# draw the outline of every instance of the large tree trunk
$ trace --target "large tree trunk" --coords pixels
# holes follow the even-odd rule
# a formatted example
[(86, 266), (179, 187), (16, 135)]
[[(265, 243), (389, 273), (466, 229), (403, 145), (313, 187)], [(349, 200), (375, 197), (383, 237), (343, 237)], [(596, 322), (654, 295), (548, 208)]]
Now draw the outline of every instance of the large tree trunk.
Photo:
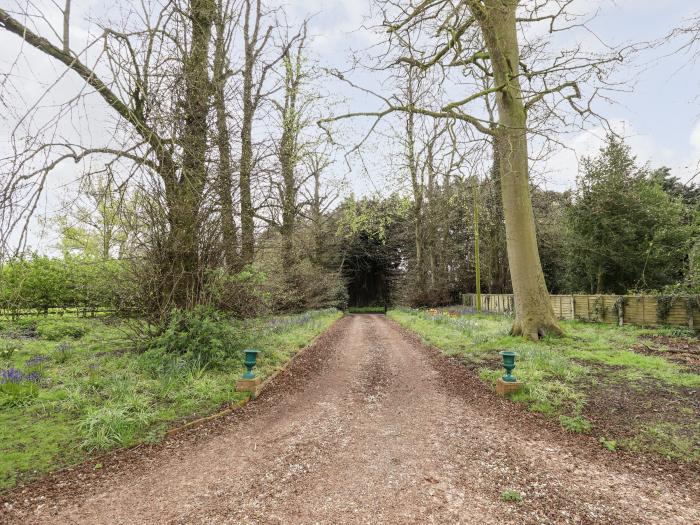
[[(252, 264), (254, 257), (254, 211), (252, 203), (252, 196), (251, 185), (253, 158), (252, 135), (252, 127), (255, 110), (253, 79), (255, 60), (256, 30), (254, 29), (252, 37), (250, 32), (251, 12), (251, 4), (249, 0), (246, 4), (246, 11), (244, 17), (244, 49), (243, 90), (242, 94), (243, 102), (241, 121), (241, 146), (239, 182), (241, 225), (241, 260), (243, 264)], [(257, 28), (257, 21), (253, 26)]]
[(219, 195), (223, 249), (226, 265), (230, 270), (238, 267), (237, 239), (236, 225), (234, 220), (233, 193), (233, 175), (231, 149), (225, 97), (226, 79), (226, 47), (225, 43), (226, 15), (223, 11), (223, 4), (219, 2), (216, 26), (217, 32), (215, 44), (214, 65), (214, 102), (216, 114), (217, 134), (217, 143), (219, 158), (217, 188)]
[(517, 38), (516, 17), (517, 0), (485, 0), (484, 4), (474, 1), (470, 3), (482, 30), (493, 68), (495, 85), (504, 87), (497, 92), (496, 99), (499, 119), (497, 132), (503, 206), (505, 216), (507, 249), (515, 301), (516, 316), (512, 332), (535, 340), (548, 333), (562, 334), (561, 330), (555, 317), (545, 282), (538, 251), (529, 184), (526, 114), (519, 79), (519, 47)]
[(295, 168), (293, 138), (289, 135), (289, 130), (285, 129), (283, 133), (280, 156), (283, 185), (282, 208), (282, 219), (281, 232), (283, 239), (283, 258), (286, 269), (290, 269), (294, 261), (294, 244), (293, 239), (295, 230), (296, 214), (296, 184), (294, 174)]
[(288, 129), (285, 121), (281, 144), (280, 159), (283, 182), (282, 209), (282, 218), (281, 233), (283, 240), (283, 252), (282, 257), (285, 271), (291, 270), (295, 262), (294, 249), (294, 237), (296, 217), (296, 183), (294, 174), (295, 170), (295, 155), (294, 146), (293, 129)]
[(297, 101), (300, 80), (302, 51), (300, 47), (294, 64), (288, 53), (283, 59), (285, 66), (285, 100), (282, 112), (282, 133), (280, 143), (279, 157), (283, 182), (281, 234), (283, 238), (283, 262), (286, 271), (291, 270), (295, 262), (294, 249), (294, 237), (297, 212), (297, 187), (295, 175), (297, 160), (297, 143), (299, 130), (298, 126)]
[(175, 193), (171, 197), (171, 206), (169, 210), (170, 231), (169, 248), (174, 280), (172, 297), (177, 307), (190, 308), (198, 302), (201, 289), (201, 280), (199, 258), (199, 226), (202, 197), (207, 174), (206, 159), (208, 129), (207, 122), (210, 100), (210, 84), (208, 76), (208, 61), (209, 45), (216, 8), (214, 0), (192, 0), (190, 6), (192, 25), (192, 32), (190, 54), (185, 58), (184, 69), (185, 92), (184, 105), (184, 127), (180, 142), (183, 150), (182, 171)]
[(252, 90), (252, 79), (245, 73), (244, 78), (244, 95), (241, 134), (241, 150), (239, 183), (241, 223), (241, 259), (244, 264), (252, 264), (254, 256), (254, 212), (252, 202), (251, 182), (252, 168), (252, 131), (253, 105), (250, 99)]
[[(415, 148), (415, 117), (413, 112), (407, 113), (406, 128), (406, 158), (413, 192), (414, 210), (414, 231), (415, 253), (415, 264), (418, 294), (424, 296), (426, 291), (426, 283), (424, 253), (424, 243), (423, 224), (424, 214), (423, 210), (424, 192), (423, 184), (419, 177)], [(411, 76), (408, 81), (407, 90), (409, 104), (413, 104), (413, 84), (414, 80)], [(408, 75), (413, 75), (410, 71)]]

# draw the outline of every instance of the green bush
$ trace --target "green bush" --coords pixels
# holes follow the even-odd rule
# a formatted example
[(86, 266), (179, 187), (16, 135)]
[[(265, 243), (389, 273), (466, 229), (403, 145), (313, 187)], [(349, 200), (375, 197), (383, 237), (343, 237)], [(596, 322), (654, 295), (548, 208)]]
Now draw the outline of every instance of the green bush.
[(10, 259), (0, 266), (0, 307), (9, 311), (13, 315), (19, 315), (20, 311), (32, 309), (47, 313), (51, 308), (83, 308), (88, 310), (101, 307), (112, 308), (118, 310), (131, 310), (135, 305), (136, 295), (134, 281), (129, 274), (129, 263), (121, 260), (105, 260), (67, 256), (63, 258), (51, 258), (44, 256), (33, 255)]
[(19, 318), (13, 322), (7, 330), (6, 333), (8, 337), (16, 339), (25, 338), (37, 338), (37, 322), (35, 318)]
[(79, 322), (66, 320), (42, 320), (37, 323), (37, 332), (40, 338), (50, 341), (56, 341), (67, 338), (79, 339), (87, 333), (86, 327)]
[(189, 360), (193, 360), (202, 364), (216, 367), (222, 365), (228, 360), (236, 355), (235, 351), (241, 347), (241, 337), (235, 330), (230, 322), (219, 312), (210, 308), (200, 306), (191, 311), (177, 310), (172, 311), (164, 331), (152, 341), (151, 348), (171, 354), (181, 355)]

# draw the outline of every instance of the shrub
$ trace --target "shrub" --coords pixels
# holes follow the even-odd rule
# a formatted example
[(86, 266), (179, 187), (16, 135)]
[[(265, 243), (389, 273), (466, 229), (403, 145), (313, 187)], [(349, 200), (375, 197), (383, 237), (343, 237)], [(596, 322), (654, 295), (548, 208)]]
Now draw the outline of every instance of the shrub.
[(231, 323), (220, 313), (210, 308), (200, 306), (191, 311), (177, 310), (172, 311), (164, 331), (152, 341), (151, 347), (167, 353), (181, 355), (189, 359), (196, 360), (206, 365), (215, 366), (220, 366), (235, 354), (234, 350), (240, 345), (240, 335), (236, 333)]
[(206, 292), (212, 304), (218, 308), (232, 313), (235, 317), (250, 317), (257, 316), (269, 311), (269, 293), (266, 288), (267, 275), (251, 266), (246, 266), (242, 271), (236, 274), (230, 274), (220, 269), (209, 272), (206, 287)]
[(24, 338), (35, 338), (38, 336), (37, 331), (37, 323), (36, 319), (30, 318), (19, 318), (13, 322), (12, 327), (7, 332), (7, 336), (15, 339)]
[(134, 290), (134, 284), (128, 273), (129, 263), (121, 260), (97, 260), (86, 257), (75, 257), (67, 256), (60, 259), (34, 255), (26, 258), (15, 258), (5, 262), (0, 269), (0, 306), (11, 311), (14, 315), (18, 315), (21, 310), (34, 309), (45, 312), (52, 308), (70, 307), (83, 308), (109, 307), (117, 309), (128, 309), (133, 306), (133, 300), (136, 296)]
[(84, 336), (87, 332), (84, 325), (76, 321), (60, 320), (50, 320), (42, 320), (37, 323), (37, 331), (41, 339), (52, 341), (57, 341), (66, 338), (78, 339)]

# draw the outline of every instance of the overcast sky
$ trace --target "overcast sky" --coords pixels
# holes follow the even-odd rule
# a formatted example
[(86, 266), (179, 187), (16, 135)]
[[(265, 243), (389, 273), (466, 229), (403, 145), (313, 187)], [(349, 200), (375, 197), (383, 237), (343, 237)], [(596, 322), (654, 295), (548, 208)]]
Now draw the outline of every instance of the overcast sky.
[[(628, 141), (641, 163), (650, 162), (653, 167), (665, 165), (683, 180), (688, 180), (697, 172), (700, 156), (700, 64), (691, 63), (688, 54), (672, 53), (673, 45), (640, 54), (624, 74), (634, 80), (631, 92), (618, 94), (614, 103), (601, 105), (597, 108)], [(378, 37), (368, 27), (381, 22), (370, 18), (370, 4), (364, 0), (291, 0), (283, 3), (292, 22), (311, 15), (312, 51), (320, 65), (343, 70), (347, 69), (352, 52), (367, 49)], [(658, 39), (689, 17), (700, 14), (700, 0), (578, 0), (578, 10), (598, 10), (598, 15), (588, 23), (593, 33), (608, 43), (614, 45)], [(64, 67), (32, 50), (25, 51), (23, 61), (13, 63), (21, 44), (21, 39), (0, 30), (0, 72), (6, 73), (11, 68), (22, 96), (27, 103), (34, 103), (43, 89), (64, 72)], [(563, 150), (538, 169), (544, 173), (543, 184), (552, 189), (563, 190), (573, 185), (578, 171), (578, 157), (595, 153), (604, 135), (602, 128), (562, 135), (562, 140), (572, 149)], [(349, 187), (358, 193), (394, 189), (386, 178), (386, 153), (392, 148), (379, 136), (373, 138), (365, 156), (371, 176), (366, 175), (358, 164), (347, 167), (339, 161), (333, 169), (348, 176)], [(118, 2), (74, 0), (72, 34), (74, 39), (86, 38), (89, 31), (98, 31), (88, 20), (108, 17)], [(346, 98), (343, 108), (358, 110), (378, 109), (378, 102), (360, 93), (334, 85), (333, 96)], [(75, 167), (64, 165), (51, 180), (51, 192), (45, 200), (45, 210), (49, 215), (65, 191), (64, 187)], [(76, 128), (88, 127), (107, 118), (109, 110), (98, 98), (89, 109), (87, 119), (70, 123)], [(7, 139), (13, 120), (9, 114), (0, 115), (0, 148), (7, 153)], [(81, 83), (69, 72), (58, 85), (58, 101)], [(383, 89), (377, 76), (358, 74), (357, 82), (378, 91)], [(35, 2), (46, 5), (45, 14), (51, 21), (60, 22), (60, 12), (50, 0)], [(17, 4), (10, 0), (0, 0), (0, 5), (8, 8)], [(357, 122), (350, 125), (359, 132), (364, 124)], [(91, 129), (93, 136), (100, 138), (99, 130)]]
[[(687, 54), (671, 52), (675, 46), (671, 45), (637, 55), (634, 65), (621, 74), (633, 80), (631, 93), (620, 93), (612, 104), (599, 104), (597, 109), (609, 120), (615, 130), (626, 137), (640, 163), (650, 162), (653, 167), (664, 165), (670, 167), (675, 175), (687, 181), (697, 172), (700, 155), (700, 64), (693, 64)], [(700, 0), (580, 0), (576, 3), (578, 12), (598, 13), (588, 24), (597, 37), (612, 45), (622, 45), (635, 42), (652, 41), (660, 38), (692, 16), (700, 14)], [(318, 12), (311, 23), (316, 36), (315, 50), (323, 63), (340, 68), (346, 63), (349, 49), (362, 49), (373, 41), (370, 31), (359, 29), (363, 24), (370, 24), (368, 3), (362, 1), (314, 0), (288, 3), (294, 13)], [(562, 190), (574, 186), (580, 156), (595, 154), (605, 134), (601, 127), (565, 137), (564, 141), (572, 150), (564, 150), (549, 161), (544, 168), (546, 185), (552, 189)], [(367, 97), (359, 96), (350, 103), (360, 110)], [(362, 177), (358, 172), (355, 187), (362, 184)]]

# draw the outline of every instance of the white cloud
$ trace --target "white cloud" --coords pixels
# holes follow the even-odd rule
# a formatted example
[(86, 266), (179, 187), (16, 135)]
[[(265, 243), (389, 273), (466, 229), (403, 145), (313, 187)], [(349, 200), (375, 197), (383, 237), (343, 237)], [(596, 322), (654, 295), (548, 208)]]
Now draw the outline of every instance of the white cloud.
[[(609, 123), (613, 131), (623, 137), (636, 157), (638, 165), (648, 164), (652, 169), (663, 166), (670, 167), (672, 174), (687, 182), (697, 171), (700, 160), (700, 121), (696, 122), (689, 134), (687, 144), (679, 143), (673, 148), (663, 145), (652, 135), (637, 132), (633, 124), (626, 120), (614, 120)], [(565, 147), (546, 161), (543, 170), (546, 187), (556, 190), (563, 190), (574, 187), (581, 159), (587, 156), (594, 156), (604, 144), (606, 132), (602, 127), (596, 127), (576, 134), (565, 143)]]

